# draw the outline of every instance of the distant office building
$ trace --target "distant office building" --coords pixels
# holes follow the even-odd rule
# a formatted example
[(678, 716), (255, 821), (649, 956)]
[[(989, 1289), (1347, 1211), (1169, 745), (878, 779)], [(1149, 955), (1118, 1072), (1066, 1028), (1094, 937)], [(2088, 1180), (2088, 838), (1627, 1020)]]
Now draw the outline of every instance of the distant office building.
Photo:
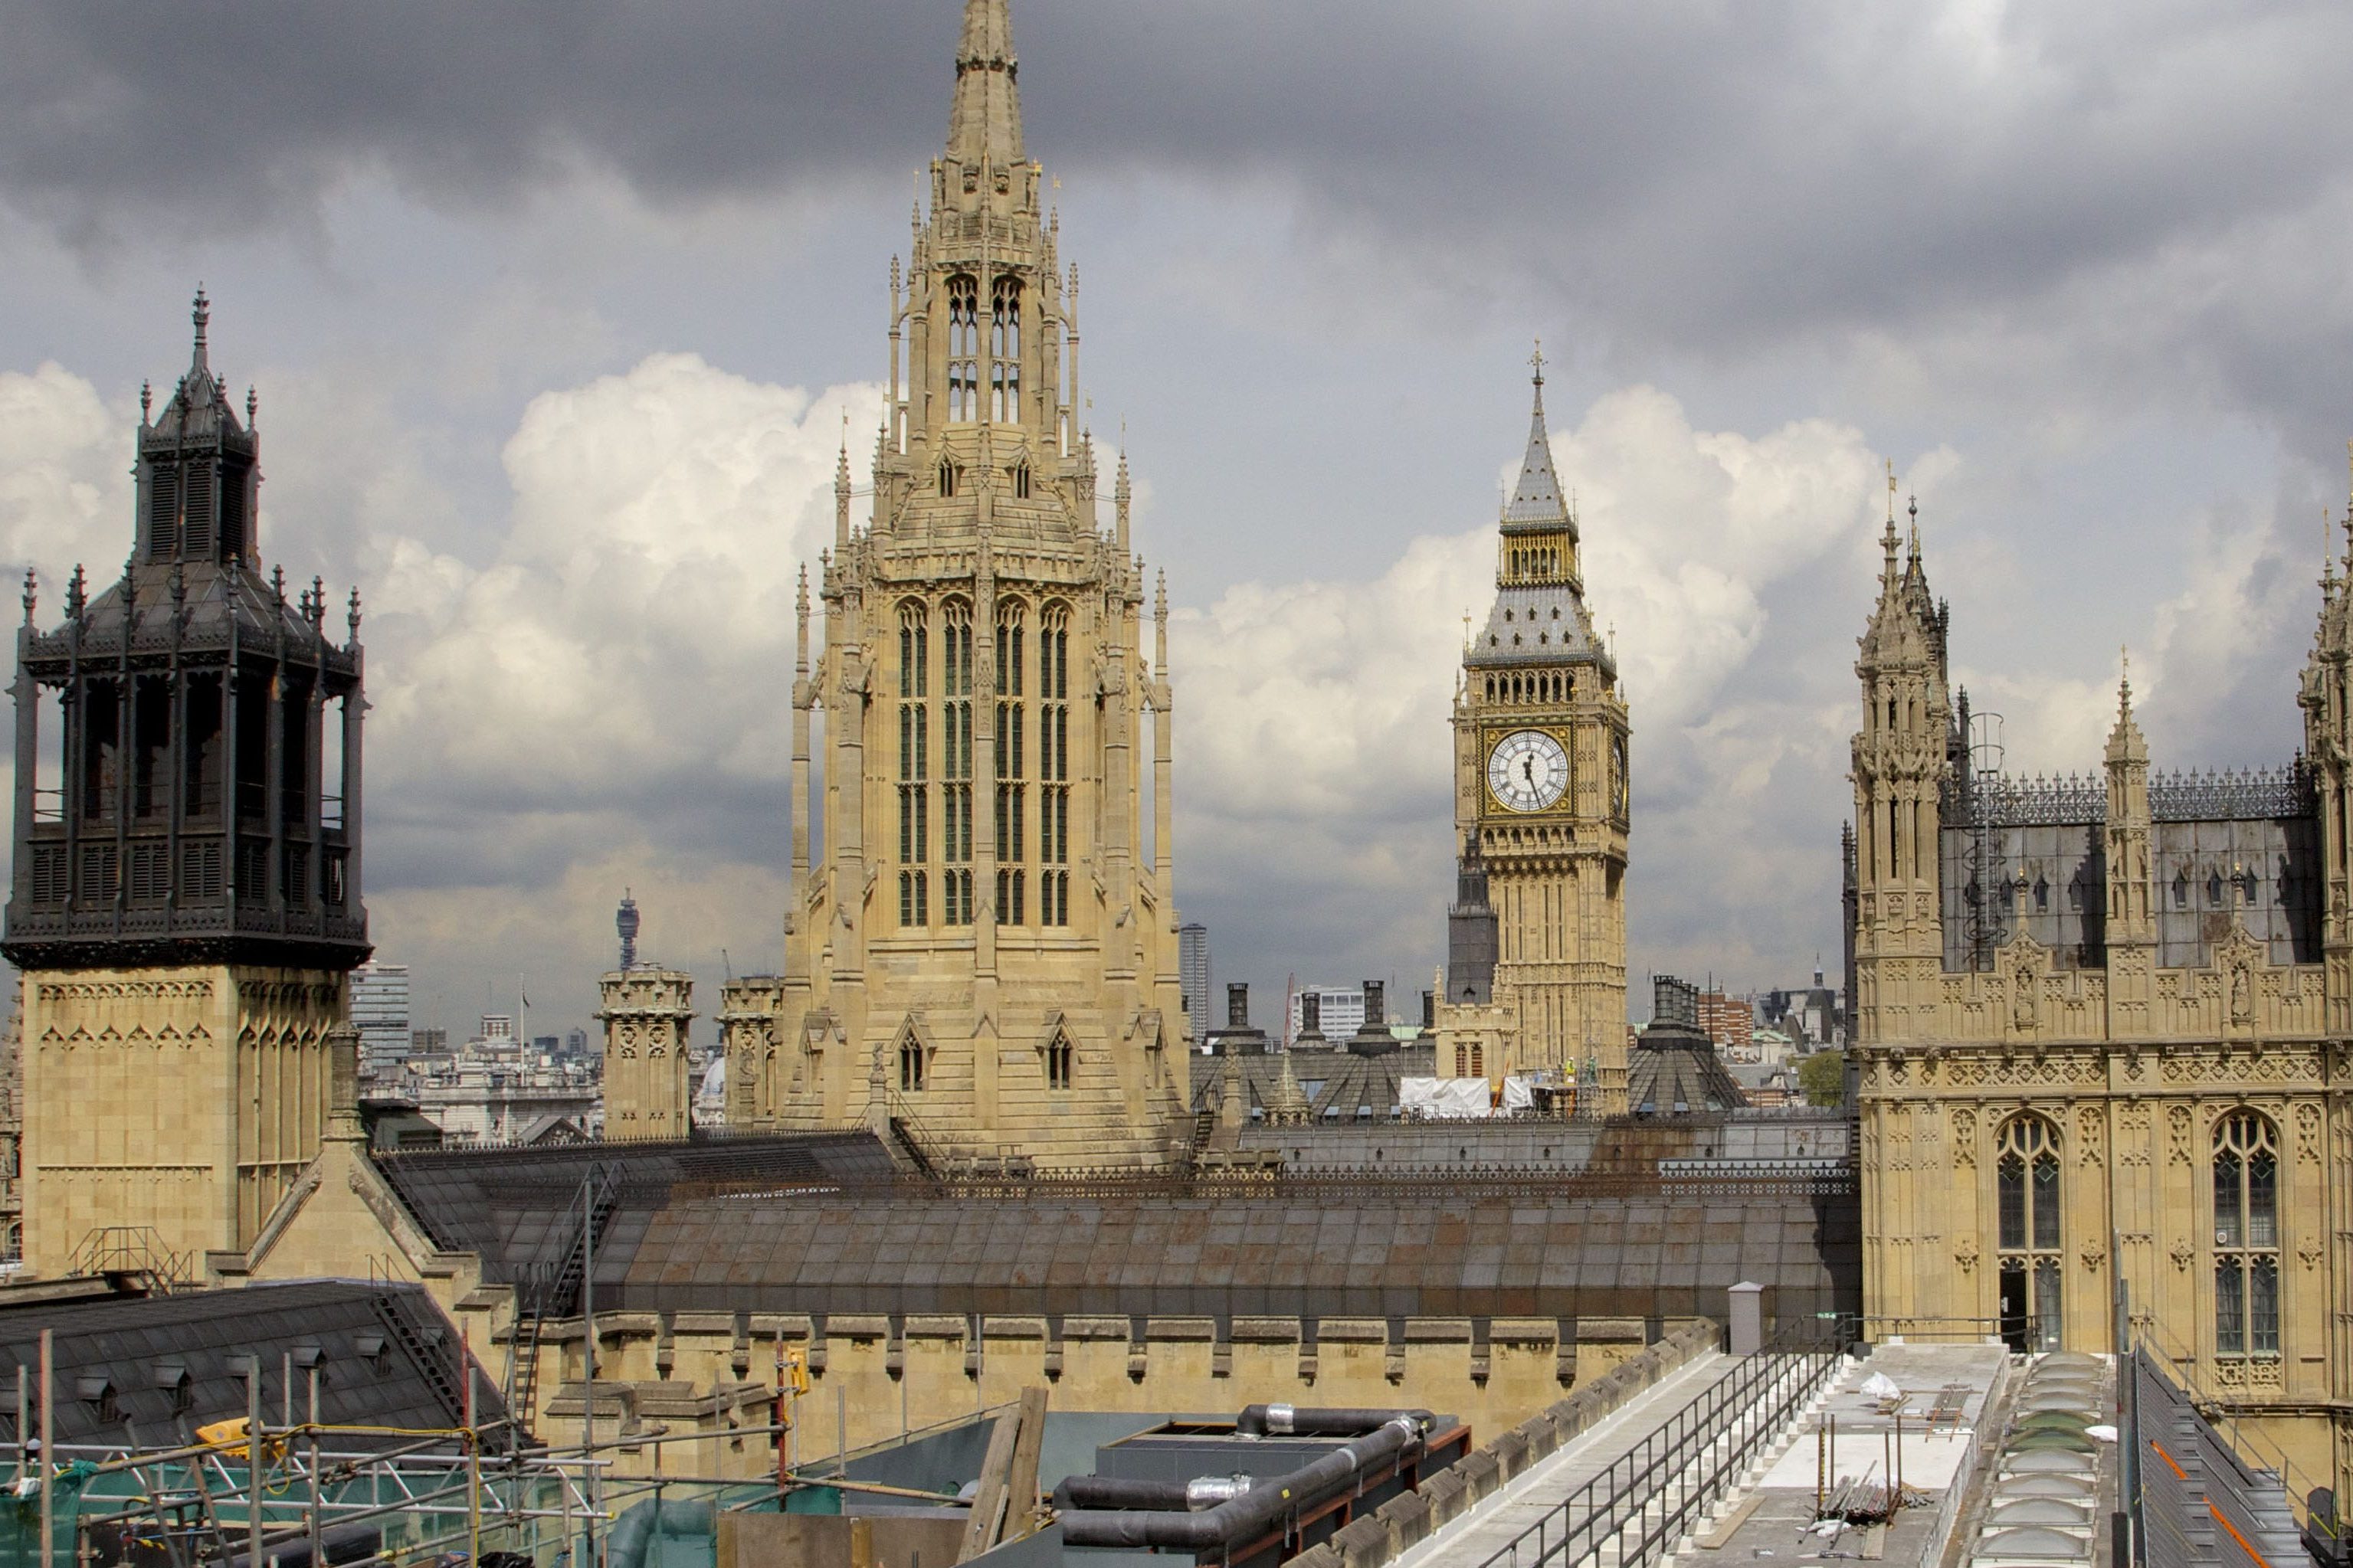
[(1719, 989), (1702, 992), (1697, 1000), (1697, 1024), (1717, 1048), (1735, 1060), (1754, 1061), (1754, 1010), (1746, 998), (1729, 995)]
[(409, 1039), (409, 1054), (417, 1056), (446, 1055), (449, 1050), (447, 1028), (436, 1026), (411, 1030)]
[(1827, 984), (1823, 970), (1816, 968), (1810, 986), (1768, 991), (1757, 1004), (1760, 1024), (1790, 1035), (1793, 1038), (1811, 1047), (1843, 1045), (1843, 999), (1839, 989)]
[(1302, 1030), (1305, 999), (1311, 993), (1316, 997), (1317, 1021), (1321, 1035), (1327, 1040), (1344, 1040), (1358, 1033), (1366, 1015), (1365, 990), (1361, 984), (1351, 985), (1312, 984), (1299, 987), (1290, 1000), (1286, 1043), (1296, 1041)]
[(1179, 965), (1180, 993), (1185, 1003), (1192, 1044), (1198, 1049), (1204, 1045), (1211, 1022), (1209, 1009), (1211, 970), (1208, 927), (1196, 921), (1179, 928)]
[(575, 1026), (566, 1032), (564, 1037), (563, 1054), (568, 1059), (582, 1059), (589, 1055), (589, 1035), (584, 1028)]
[(371, 961), (353, 971), (350, 990), (350, 1020), (360, 1035), (360, 1070), (366, 1078), (380, 1079), (396, 1075), (410, 1050), (410, 973), (407, 965)]
[(480, 1017), (478, 1039), (486, 1044), (514, 1045), (516, 1041), (515, 1021), (512, 1016), (497, 1015), (485, 1015)]

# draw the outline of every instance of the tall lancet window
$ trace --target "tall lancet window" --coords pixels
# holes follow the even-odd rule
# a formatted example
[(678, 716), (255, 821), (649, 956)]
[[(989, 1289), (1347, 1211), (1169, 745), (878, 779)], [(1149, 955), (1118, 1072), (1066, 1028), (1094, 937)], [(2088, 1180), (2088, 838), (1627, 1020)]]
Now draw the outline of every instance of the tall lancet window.
[(960, 273), (948, 280), (948, 352), (947, 369), (948, 416), (951, 421), (966, 422), (978, 419), (980, 390), (979, 353), (980, 341), (976, 279)]
[(900, 924), (906, 929), (921, 928), (928, 923), (928, 752), (927, 697), (930, 644), (927, 615), (921, 605), (909, 604), (900, 610), (899, 688), (899, 794)]
[(990, 416), (997, 423), (1017, 423), (1020, 416), (1021, 285), (1017, 278), (1001, 276), (994, 285), (992, 305)]
[(2026, 1352), (2059, 1349), (2062, 1326), (2061, 1147), (2055, 1129), (2042, 1117), (2026, 1113), (2013, 1118), (2002, 1129), (1996, 1169), (2000, 1330), (2014, 1350)]
[(1041, 925), (1059, 928), (1069, 924), (1070, 800), (1069, 711), (1069, 608), (1060, 603), (1044, 607), (1038, 639), (1038, 777), (1041, 784), (1039, 808), (1039, 913)]
[(943, 669), (944, 776), (943, 843), (943, 921), (950, 926), (970, 925), (973, 920), (972, 859), (973, 856), (973, 724), (974, 649), (970, 605), (956, 600), (945, 606)]
[(997, 916), (1001, 924), (1027, 924), (1026, 821), (1028, 768), (1027, 634), (1025, 609), (1018, 601), (1008, 601), (997, 609), (996, 652), (998, 685), (994, 741), (995, 810), (995, 854), (998, 863)]
[(2215, 1131), (2213, 1163), (2216, 1352), (2222, 1356), (2274, 1356), (2280, 1352), (2279, 1167), (2276, 1139), (2270, 1121), (2254, 1112), (2241, 1110), (2225, 1117)]

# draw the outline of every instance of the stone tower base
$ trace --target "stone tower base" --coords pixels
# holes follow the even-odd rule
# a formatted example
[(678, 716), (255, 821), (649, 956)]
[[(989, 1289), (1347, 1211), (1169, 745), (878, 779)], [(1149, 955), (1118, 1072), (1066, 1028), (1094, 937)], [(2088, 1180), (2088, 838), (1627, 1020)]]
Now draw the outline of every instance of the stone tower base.
[(243, 1248), (320, 1146), (331, 1100), (328, 1032), (344, 1015), (344, 975), (331, 971), (224, 965), (34, 972), (22, 976), (24, 1258), (29, 1274), (50, 1278), (72, 1272), (76, 1264), (139, 1268), (170, 1265), (185, 1279), (201, 1275), (206, 1251)]

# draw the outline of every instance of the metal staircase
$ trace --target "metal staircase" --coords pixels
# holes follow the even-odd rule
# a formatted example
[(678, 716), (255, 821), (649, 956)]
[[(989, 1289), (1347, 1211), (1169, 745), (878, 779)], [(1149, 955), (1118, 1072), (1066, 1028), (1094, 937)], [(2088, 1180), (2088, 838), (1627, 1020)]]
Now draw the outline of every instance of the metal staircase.
[(552, 1321), (578, 1315), (588, 1271), (596, 1247), (618, 1206), (619, 1193), (608, 1169), (601, 1163), (592, 1165), (581, 1184), (579, 1196), (566, 1213), (567, 1225), (556, 1244), (563, 1251), (526, 1266), (516, 1282), (517, 1311), (510, 1335), (505, 1395), (509, 1412), (519, 1431), (528, 1426), (535, 1414), (540, 1356), (545, 1325)]

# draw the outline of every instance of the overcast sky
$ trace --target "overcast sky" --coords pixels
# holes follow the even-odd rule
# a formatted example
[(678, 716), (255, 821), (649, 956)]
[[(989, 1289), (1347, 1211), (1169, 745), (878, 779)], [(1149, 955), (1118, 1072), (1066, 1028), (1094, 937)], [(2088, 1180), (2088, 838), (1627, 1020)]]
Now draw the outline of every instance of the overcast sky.
[[(1081, 265), (1092, 426), (1133, 455), (1141, 550), (1170, 574), (1178, 713), (1178, 901), (1211, 928), (1217, 980), (1250, 979), (1269, 1019), (1285, 977), (1429, 984), (1451, 884), (1447, 710), (1466, 610), (1484, 611), (1498, 484), (1524, 441), (1530, 340), (1543, 337), (1559, 470), (1580, 497), (1596, 619), (1615, 627), (1635, 722), (1630, 964), (1766, 988), (1836, 961), (1853, 643), (1869, 608), (1888, 461), (1917, 494), (1933, 584), (1953, 602), (1954, 666), (2028, 771), (2095, 764), (2125, 644), (2159, 766), (2281, 763), (2297, 744), (2295, 677), (2313, 623), (2325, 510), (2343, 510), (2353, 366), (2353, 12), (2337, 0), (1787, 3), (1013, 0), (1030, 151), (1060, 182), (1064, 254)], [(841, 418), (873, 428), (891, 255), (904, 251), (915, 177), (945, 136), (955, 0), (421, 0), (389, 7), (249, 0), (157, 12), (146, 0), (0, 0), (0, 556), (57, 583), (78, 559), (107, 576), (127, 546), (137, 387), (184, 369), (192, 287), (212, 290), (214, 361), (260, 395), (267, 555), (360, 587), (369, 607), (369, 906), (380, 954), (415, 965), (419, 1019), (463, 1031), (528, 976), (535, 1031), (586, 1021), (625, 885), (645, 909), (645, 947), (704, 984), (781, 962), (792, 579), (826, 537)]]

